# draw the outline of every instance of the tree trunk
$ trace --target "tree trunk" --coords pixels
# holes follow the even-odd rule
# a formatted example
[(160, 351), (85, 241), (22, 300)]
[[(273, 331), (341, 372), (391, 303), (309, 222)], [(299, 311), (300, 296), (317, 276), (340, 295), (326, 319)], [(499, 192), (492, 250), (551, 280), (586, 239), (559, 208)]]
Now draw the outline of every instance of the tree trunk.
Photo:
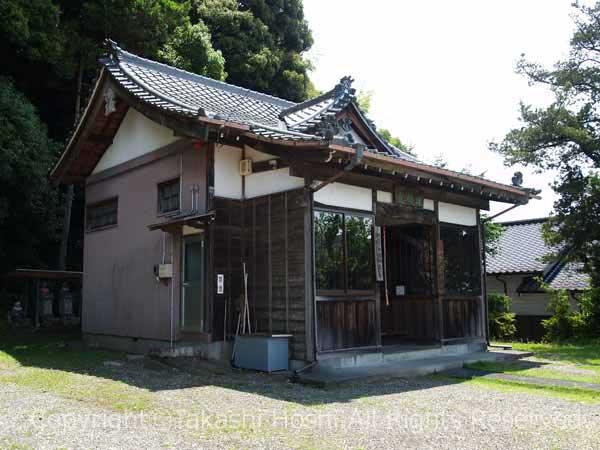
[[(74, 194), (74, 188), (73, 184), (69, 184), (66, 190), (62, 232), (59, 252), (58, 267), (59, 270), (66, 270), (66, 265), (70, 228), (72, 205)], [(80, 55), (76, 90), (75, 113), (74, 122), (76, 126), (78, 124), (81, 106), (82, 83), (83, 73), (83, 55)]]

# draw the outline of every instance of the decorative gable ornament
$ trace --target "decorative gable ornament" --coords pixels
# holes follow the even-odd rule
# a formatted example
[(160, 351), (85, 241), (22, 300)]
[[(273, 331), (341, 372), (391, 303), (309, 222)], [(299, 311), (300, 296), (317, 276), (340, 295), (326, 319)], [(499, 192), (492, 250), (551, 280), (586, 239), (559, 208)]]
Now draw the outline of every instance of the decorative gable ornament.
[(116, 111), (116, 100), (117, 100), (115, 91), (110, 87), (109, 87), (104, 94), (105, 108), (105, 116), (109, 116), (111, 114)]

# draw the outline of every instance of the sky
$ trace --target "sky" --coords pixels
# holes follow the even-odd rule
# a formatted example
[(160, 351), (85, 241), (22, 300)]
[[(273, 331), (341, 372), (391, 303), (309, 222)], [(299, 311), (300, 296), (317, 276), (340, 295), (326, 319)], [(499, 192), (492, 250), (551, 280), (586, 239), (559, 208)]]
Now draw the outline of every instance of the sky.
[[(304, 11), (314, 37), (314, 45), (307, 55), (315, 67), (311, 77), (318, 90), (329, 91), (344, 75), (352, 75), (357, 90), (374, 91), (369, 115), (378, 127), (387, 128), (404, 142), (411, 145), (422, 160), (430, 162), (438, 155), (442, 155), (452, 170), (467, 168), (474, 174), (485, 172), (485, 178), (510, 184), (512, 175), (518, 170), (524, 173), (524, 186), (542, 190), (542, 200), (534, 200), (503, 215), (500, 220), (515, 220), (544, 217), (550, 214), (555, 197), (549, 186), (557, 174), (551, 173), (535, 174), (533, 168), (505, 167), (500, 156), (487, 150), (490, 141), (499, 141), (512, 128), (519, 126), (519, 101), (542, 107), (552, 100), (550, 93), (541, 87), (530, 86), (525, 78), (514, 71), (522, 53), (529, 60), (549, 66), (566, 57), (573, 28), (571, 0), (430, 0), (426, 1), (392, 0), (304, 0)], [(501, 211), (511, 205), (492, 202), (490, 215)]]

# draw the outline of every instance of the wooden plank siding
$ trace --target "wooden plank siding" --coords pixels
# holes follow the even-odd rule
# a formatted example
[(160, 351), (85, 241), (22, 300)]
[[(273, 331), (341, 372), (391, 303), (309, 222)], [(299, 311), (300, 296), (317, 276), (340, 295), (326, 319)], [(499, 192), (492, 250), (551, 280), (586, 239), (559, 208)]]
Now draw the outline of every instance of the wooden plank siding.
[(291, 359), (306, 360), (305, 323), (305, 241), (310, 235), (310, 230), (304, 230), (304, 214), (303, 189), (243, 200), (215, 199), (216, 217), (214, 231), (214, 278), (219, 273), (225, 274), (225, 293), (217, 296), (215, 289), (215, 314), (213, 322), (216, 339), (222, 339), (225, 305), (227, 301), (227, 334), (230, 339), (235, 333), (243, 290), (242, 260), (246, 262), (248, 274), (248, 287), (252, 332), (276, 334), (291, 334)]
[(444, 339), (470, 338), (483, 336), (483, 333), (481, 321), (480, 296), (467, 297), (463, 296), (459, 297), (451, 297), (445, 296), (443, 302), (444, 326)]
[(344, 349), (372, 346), (377, 344), (376, 311), (376, 304), (374, 300), (329, 300), (317, 302), (318, 332), (318, 351), (323, 352)]

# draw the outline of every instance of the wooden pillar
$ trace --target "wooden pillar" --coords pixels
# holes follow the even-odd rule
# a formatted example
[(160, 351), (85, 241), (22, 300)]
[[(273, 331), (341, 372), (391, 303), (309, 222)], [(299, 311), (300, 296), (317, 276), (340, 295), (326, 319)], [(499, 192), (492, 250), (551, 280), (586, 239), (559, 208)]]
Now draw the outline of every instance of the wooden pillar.
[(268, 321), (269, 333), (273, 333), (273, 310), (272, 305), (273, 301), (272, 294), (273, 289), (272, 288), (273, 268), (272, 265), (272, 240), (271, 223), (272, 219), (271, 214), (271, 195), (267, 195), (267, 249), (268, 253), (267, 258), (267, 267), (268, 289)]
[(289, 259), (288, 230), (288, 196), (287, 192), (283, 192), (283, 201), (284, 237), (284, 272), (285, 294), (285, 332), (290, 334), (289, 319), (289, 264), (288, 257)]
[(435, 219), (433, 235), (434, 241), (434, 290), (435, 308), (437, 320), (438, 335), (440, 343), (443, 343), (444, 337), (444, 309), (443, 300), (444, 284), (443, 261), (444, 256), (443, 247), (443, 242), (441, 241), (439, 215), (439, 203), (436, 199), (434, 203)]
[[(375, 319), (376, 345), (380, 348), (382, 347), (381, 306), (381, 282), (375, 278)], [(372, 192), (373, 227), (376, 227), (375, 218), (377, 211), (377, 190), (373, 189)], [(373, 229), (373, 237), (374, 267), (377, 263), (377, 254), (375, 254), (376, 243), (374, 241), (377, 235)], [(388, 275), (384, 269), (383, 273), (385, 278)], [(381, 239), (381, 234), (379, 234), (379, 238)], [(375, 266), (373, 269), (376, 270)]]
[(480, 213), (480, 209), (477, 209), (478, 244), (479, 245), (480, 265), (481, 286), (480, 287), (480, 315), (481, 325), (480, 329), (481, 333), (489, 344), (489, 330), (488, 309), (487, 294), (486, 269), (485, 235)]
[(305, 177), (304, 200), (304, 231), (305, 243), (304, 247), (305, 279), (304, 293), (305, 299), (305, 324), (306, 358), (307, 361), (314, 361), (317, 337), (316, 300), (314, 294), (314, 244), (313, 221), (313, 210), (312, 193), (310, 186), (312, 182), (311, 178)]

